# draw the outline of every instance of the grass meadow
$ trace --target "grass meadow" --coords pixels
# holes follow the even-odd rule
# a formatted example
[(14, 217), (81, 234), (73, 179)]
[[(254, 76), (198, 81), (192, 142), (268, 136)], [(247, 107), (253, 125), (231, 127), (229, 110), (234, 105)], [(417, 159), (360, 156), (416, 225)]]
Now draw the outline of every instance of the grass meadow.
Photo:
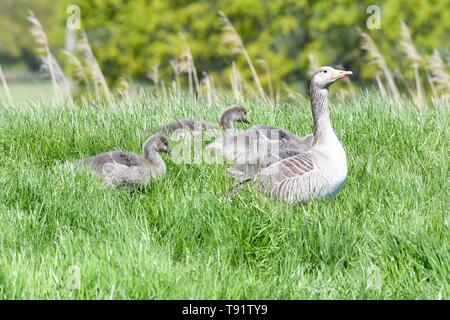
[[(186, 116), (214, 121), (222, 109), (231, 102), (224, 97), (217, 106), (211, 107), (193, 98), (159, 100), (149, 96), (112, 105), (57, 105), (41, 100), (33, 100), (12, 106), (3, 101), (0, 109), (0, 299), (298, 299), (450, 299), (450, 234), (449, 191), (450, 109), (448, 105), (419, 112), (413, 107), (399, 106), (372, 93), (362, 92), (349, 100), (331, 99), (331, 110), (334, 127), (347, 152), (350, 176), (341, 192), (333, 199), (313, 201), (307, 204), (289, 205), (267, 197), (250, 185), (231, 197), (227, 191), (234, 183), (224, 172), (225, 165), (176, 165), (164, 154), (169, 173), (140, 192), (123, 188), (105, 189), (100, 181), (84, 170), (69, 171), (63, 162), (118, 148), (141, 153), (141, 145), (157, 124)], [(253, 122), (275, 125), (301, 135), (311, 133), (312, 123), (309, 100), (300, 98), (294, 103), (273, 107), (258, 100), (244, 101)]]

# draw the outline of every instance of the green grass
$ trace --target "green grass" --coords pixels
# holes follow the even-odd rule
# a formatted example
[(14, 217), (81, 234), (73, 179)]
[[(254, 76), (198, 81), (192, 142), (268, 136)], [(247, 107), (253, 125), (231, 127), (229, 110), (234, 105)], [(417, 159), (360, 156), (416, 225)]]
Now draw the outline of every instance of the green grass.
[[(3, 104), (0, 110), (0, 298), (53, 298), (240, 299), (313, 299), (334, 298), (355, 299), (407, 298), (419, 299), (450, 298), (449, 155), (450, 119), (448, 106), (442, 110), (429, 109), (421, 114), (408, 108), (401, 109), (375, 96), (361, 93), (355, 100), (331, 102), (334, 126), (347, 152), (349, 165), (349, 179), (336, 198), (291, 206), (268, 198), (249, 186), (233, 197), (228, 196), (228, 188), (234, 183), (225, 174), (222, 165), (177, 165), (165, 156), (169, 171), (167, 175), (141, 192), (131, 192), (125, 188), (106, 189), (84, 170), (69, 172), (60, 163), (116, 148), (140, 152), (141, 144), (154, 126), (177, 117), (193, 115), (213, 121), (226, 102), (212, 109), (195, 100), (159, 101), (149, 98), (116, 106), (78, 106), (73, 108), (36, 102), (14, 107)], [(302, 135), (311, 132), (310, 102), (302, 101), (274, 109), (257, 101), (246, 101), (253, 122), (277, 125)], [(74, 268), (80, 268), (80, 288), (73, 287)]]

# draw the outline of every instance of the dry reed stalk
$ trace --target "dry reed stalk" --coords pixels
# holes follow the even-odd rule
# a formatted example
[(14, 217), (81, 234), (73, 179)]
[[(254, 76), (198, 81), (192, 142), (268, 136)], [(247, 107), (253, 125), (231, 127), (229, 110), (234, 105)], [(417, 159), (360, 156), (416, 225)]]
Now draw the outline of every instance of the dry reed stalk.
[(40, 53), (42, 62), (41, 68), (49, 73), (51, 78), (56, 100), (64, 100), (65, 98), (72, 102), (72, 99), (69, 81), (63, 72), (61, 67), (54, 57), (50, 50), (47, 36), (40, 22), (30, 9), (27, 19), (31, 24), (30, 31), (38, 47), (38, 52)]
[(387, 93), (383, 83), (381, 79), (380, 74), (379, 72), (376, 72), (375, 77), (378, 87), (382, 96), (387, 97)]
[(241, 38), (232, 24), (227, 17), (223, 12), (219, 11), (219, 13), (223, 27), (224, 35), (223, 43), (225, 44), (232, 45), (232, 53), (238, 53), (243, 54), (245, 58), (251, 72), (254, 81), (261, 97), (261, 98), (265, 99), (266, 95), (259, 78), (255, 68), (248, 52)]
[(213, 104), (213, 88), (209, 77), (207, 72), (204, 71), (203, 74), (203, 78), (201, 81), (202, 84), (204, 84), (206, 91), (206, 97), (207, 105), (210, 106)]
[(276, 90), (275, 101), (275, 106), (278, 106), (280, 103), (281, 94), (280, 89), (278, 86)]
[(274, 102), (274, 94), (272, 82), (272, 78), (269, 65), (267, 61), (263, 59), (258, 59), (257, 61), (264, 69), (268, 80), (269, 92), (270, 101), (271, 101), (273, 105)]
[(96, 93), (97, 99), (100, 100), (103, 94), (108, 100), (112, 101), (111, 93), (105, 78), (97, 61), (94, 55), (87, 36), (85, 32), (82, 32), (80, 41), (77, 46), (77, 50), (83, 55), (85, 61), (87, 72), (94, 85)]
[(359, 30), (362, 40), (361, 48), (369, 53), (369, 57), (371, 58), (371, 63), (375, 64), (383, 72), (388, 84), (391, 93), (393, 97), (396, 101), (400, 101), (400, 94), (392, 74), (388, 67), (382, 54), (373, 40), (368, 34), (363, 32)]
[(430, 82), (435, 86), (436, 90), (441, 92), (445, 95), (450, 95), (450, 75), (444, 61), (441, 56), (437, 50), (435, 50), (432, 55), (428, 59), (427, 66), (431, 74), (430, 77)]
[(92, 97), (92, 94), (89, 81), (88, 72), (79, 59), (75, 55), (68, 51), (64, 50), (63, 51), (63, 52), (66, 56), (68, 59), (68, 63), (73, 66), (75, 78), (77, 82), (84, 82), (87, 91), (88, 97)]
[(159, 77), (159, 66), (158, 64), (154, 64), (152, 68), (152, 70), (147, 73), (147, 77), (152, 81), (156, 89), (156, 93), (157, 97), (160, 97)]
[(241, 101), (242, 98), (243, 100), (243, 91), (242, 86), (243, 88), (242, 81), (243, 83), (242, 77), (238, 70), (236, 66), (236, 64), (233, 60), (232, 65), (232, 71), (230, 75), (230, 80), (233, 94), (236, 100), (237, 101)]
[(180, 70), (179, 65), (177, 60), (175, 60), (171, 59), (169, 62), (174, 72), (175, 83), (174, 88), (175, 86), (174, 90), (179, 94), (181, 89), (180, 80)]
[(197, 93), (199, 89), (199, 82), (193, 58), (190, 49), (189, 45), (185, 37), (181, 34), (180, 36), (183, 41), (183, 47), (181, 55), (181, 61), (178, 65), (179, 71), (183, 73), (188, 73), (189, 89), (190, 96), (194, 95), (194, 88)]
[(426, 77), (431, 90), (432, 96), (436, 96), (437, 94), (437, 90), (433, 82), (431, 74), (427, 67), (426, 66), (425, 71)]
[(12, 96), (10, 91), (2, 68), (0, 64), (0, 79), (2, 83), (2, 85), (4, 89), (5, 93), (9, 103), (12, 104), (13, 104), (13, 101)]
[(424, 92), (420, 76), (419, 68), (423, 61), (421, 56), (416, 49), (413, 42), (408, 26), (403, 22), (401, 24), (401, 31), (402, 39), (400, 42), (400, 46), (403, 52), (412, 63), (413, 70), (414, 70), (416, 86), (416, 95), (412, 97), (415, 98), (418, 105), (422, 107), (424, 106)]

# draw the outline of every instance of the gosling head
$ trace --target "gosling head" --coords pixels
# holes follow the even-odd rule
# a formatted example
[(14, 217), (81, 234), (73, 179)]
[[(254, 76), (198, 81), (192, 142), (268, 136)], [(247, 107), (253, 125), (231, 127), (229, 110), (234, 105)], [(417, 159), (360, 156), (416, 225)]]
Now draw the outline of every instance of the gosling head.
[(352, 71), (339, 70), (329, 66), (325, 66), (316, 69), (313, 74), (311, 82), (311, 86), (321, 89), (327, 88), (334, 82), (347, 76), (353, 75)]
[(159, 133), (156, 134), (148, 138), (147, 140), (144, 144), (144, 156), (148, 156), (151, 152), (162, 152), (166, 153), (171, 154), (171, 150), (169, 146), (169, 141), (167, 137)]
[(250, 119), (248, 116), (247, 111), (243, 106), (239, 105), (235, 105), (226, 109), (221, 115), (219, 121), (220, 126), (224, 129), (232, 128), (233, 127), (232, 123), (235, 122), (251, 123)]

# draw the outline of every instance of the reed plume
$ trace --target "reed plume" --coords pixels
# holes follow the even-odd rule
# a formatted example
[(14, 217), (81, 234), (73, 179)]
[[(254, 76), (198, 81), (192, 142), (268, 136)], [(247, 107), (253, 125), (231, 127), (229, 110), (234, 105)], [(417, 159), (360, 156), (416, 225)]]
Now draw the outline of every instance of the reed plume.
[(392, 72), (390, 71), (382, 54), (373, 40), (368, 34), (359, 30), (362, 41), (361, 45), (362, 49), (368, 52), (371, 63), (376, 65), (383, 73), (386, 79), (391, 93), (395, 100), (400, 100), (400, 94), (394, 79)]
[(107, 84), (106, 80), (96, 59), (94, 55), (87, 36), (85, 32), (82, 32), (80, 40), (77, 46), (77, 50), (83, 55), (87, 71), (88, 77), (93, 83), (97, 100), (101, 100), (102, 96), (105, 96), (109, 101), (112, 98), (110, 90)]
[(236, 64), (233, 60), (232, 65), (232, 70), (230, 76), (230, 80), (233, 94), (236, 101), (241, 101), (243, 98), (243, 80), (241, 75), (239, 71), (236, 66)]
[(437, 50), (435, 50), (432, 55), (428, 59), (428, 68), (431, 74), (430, 79), (431, 83), (435, 86), (436, 90), (446, 95), (450, 95), (450, 75), (448, 71), (448, 68), (445, 63), (441, 56)]
[(181, 55), (181, 61), (178, 65), (179, 71), (182, 73), (188, 73), (189, 91), (190, 95), (194, 95), (194, 88), (197, 94), (199, 87), (199, 81), (197, 76), (197, 72), (189, 45), (185, 37), (181, 33), (181, 37), (183, 41), (183, 47)]
[(216, 102), (217, 98), (214, 86), (214, 83), (212, 79), (212, 76), (209, 76), (207, 72), (203, 72), (203, 78), (201, 82), (204, 86), (206, 91), (206, 99), (208, 106), (210, 106), (214, 104)]
[(413, 42), (409, 29), (405, 22), (401, 22), (401, 33), (402, 39), (400, 42), (400, 46), (402, 51), (410, 61), (412, 65), (414, 71), (416, 87), (416, 94), (412, 96), (416, 98), (416, 103), (420, 106), (424, 107), (424, 92), (419, 72), (419, 68), (423, 61), (423, 59), (416, 49)]
[(69, 51), (63, 50), (63, 54), (65, 54), (68, 60), (68, 64), (72, 66), (73, 70), (73, 75), (74, 73), (76, 83), (78, 83), (83, 82), (87, 91), (88, 97), (92, 97), (91, 87), (90, 86), (88, 70), (87, 69), (80, 60), (79, 58)]
[(67, 99), (72, 102), (70, 83), (59, 64), (51, 52), (50, 49), (47, 36), (40, 22), (30, 9), (27, 19), (31, 24), (30, 31), (35, 41), (38, 46), (37, 51), (39, 54), (42, 61), (41, 69), (49, 73), (52, 82), (55, 98), (58, 100), (62, 100)]
[(247, 50), (241, 38), (236, 30), (228, 18), (223, 12), (219, 11), (220, 18), (223, 26), (224, 35), (223, 42), (224, 44), (231, 45), (231, 50), (233, 54), (242, 54), (245, 58), (251, 72), (254, 81), (261, 97), (265, 99), (266, 95), (259, 78), (253, 63)]

